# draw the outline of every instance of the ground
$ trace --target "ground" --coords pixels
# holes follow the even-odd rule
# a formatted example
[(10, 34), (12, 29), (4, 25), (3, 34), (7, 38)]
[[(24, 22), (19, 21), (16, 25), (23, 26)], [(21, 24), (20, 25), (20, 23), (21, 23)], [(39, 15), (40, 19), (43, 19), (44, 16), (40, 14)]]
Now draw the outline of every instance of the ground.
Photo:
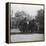
[[(44, 40), (43, 38), (44, 38), (43, 34), (39, 34), (39, 33), (33, 33), (33, 34), (11, 34), (11, 42), (19, 42), (19, 41), (38, 41), (38, 40)], [(15, 31), (15, 28), (14, 31), (12, 30), (12, 32), (18, 32), (17, 30), (19, 30), (19, 29), (16, 29), (16, 31)], [(20, 31), (19, 31), (20, 32)]]

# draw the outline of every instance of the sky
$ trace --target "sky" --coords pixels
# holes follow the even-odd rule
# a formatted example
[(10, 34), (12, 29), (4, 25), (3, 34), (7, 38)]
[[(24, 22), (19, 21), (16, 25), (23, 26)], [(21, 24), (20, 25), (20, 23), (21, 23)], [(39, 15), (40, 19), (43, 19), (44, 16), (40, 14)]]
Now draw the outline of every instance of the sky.
[(44, 8), (43, 7), (42, 5), (29, 5), (17, 4), (11, 4), (11, 14), (14, 18), (16, 11), (23, 11), (31, 16), (36, 16), (37, 15), (37, 11)]

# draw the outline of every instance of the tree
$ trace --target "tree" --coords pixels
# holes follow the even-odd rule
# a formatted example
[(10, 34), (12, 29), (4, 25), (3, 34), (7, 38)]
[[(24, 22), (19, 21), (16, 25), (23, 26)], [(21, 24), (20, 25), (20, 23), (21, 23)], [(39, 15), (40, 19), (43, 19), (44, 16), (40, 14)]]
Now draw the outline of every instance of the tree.
[(38, 15), (36, 17), (36, 21), (39, 22), (40, 26), (39, 27), (39, 32), (44, 33), (44, 9), (43, 11), (42, 9), (38, 11)]
[(26, 14), (24, 11), (18, 11), (15, 13), (16, 23), (16, 24), (18, 28), (19, 24), (21, 21), (22, 20), (25, 18)]

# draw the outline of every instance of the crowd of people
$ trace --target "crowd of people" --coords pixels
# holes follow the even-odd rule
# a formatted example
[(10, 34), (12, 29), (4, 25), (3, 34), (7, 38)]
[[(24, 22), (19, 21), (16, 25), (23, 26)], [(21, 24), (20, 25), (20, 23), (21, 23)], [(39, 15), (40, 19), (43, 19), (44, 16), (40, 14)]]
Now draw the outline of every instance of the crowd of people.
[(36, 32), (38, 31), (38, 27), (37, 24), (36, 24), (34, 19), (30, 21), (26, 21), (26, 19), (25, 19), (20, 22), (18, 27), (21, 32), (33, 32), (31, 33)]

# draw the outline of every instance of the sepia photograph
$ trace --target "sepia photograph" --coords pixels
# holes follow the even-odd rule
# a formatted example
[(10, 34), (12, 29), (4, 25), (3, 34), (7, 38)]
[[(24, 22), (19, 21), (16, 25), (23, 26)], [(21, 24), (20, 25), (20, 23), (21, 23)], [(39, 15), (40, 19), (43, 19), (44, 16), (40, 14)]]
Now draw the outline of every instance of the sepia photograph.
[(10, 39), (10, 42), (14, 42), (12, 43), (17, 42), (26, 42), (30, 41), (28, 42), (40, 41), (44, 41), (44, 5), (42, 4), (37, 4), (23, 3), (10, 3), (9, 7), (10, 7), (9, 13), (11, 14), (9, 14), (10, 18), (10, 22), (9, 27), (10, 25), (10, 31), (9, 29), (10, 35), (9, 34)]

